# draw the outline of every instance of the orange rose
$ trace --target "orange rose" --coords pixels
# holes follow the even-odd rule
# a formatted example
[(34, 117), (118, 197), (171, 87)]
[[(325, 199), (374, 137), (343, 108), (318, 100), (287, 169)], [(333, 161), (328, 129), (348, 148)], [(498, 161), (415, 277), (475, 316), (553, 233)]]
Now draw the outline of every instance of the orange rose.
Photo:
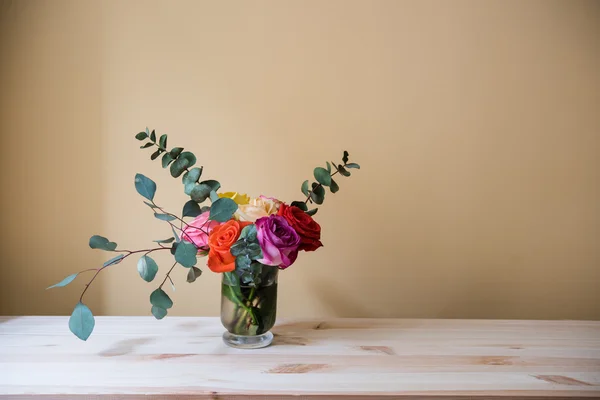
[(246, 226), (251, 224), (251, 222), (242, 222), (234, 220), (230, 220), (225, 223), (213, 228), (208, 239), (209, 251), (207, 264), (211, 271), (219, 273), (233, 271), (235, 268), (235, 257), (230, 252), (230, 248), (238, 239), (242, 229)]

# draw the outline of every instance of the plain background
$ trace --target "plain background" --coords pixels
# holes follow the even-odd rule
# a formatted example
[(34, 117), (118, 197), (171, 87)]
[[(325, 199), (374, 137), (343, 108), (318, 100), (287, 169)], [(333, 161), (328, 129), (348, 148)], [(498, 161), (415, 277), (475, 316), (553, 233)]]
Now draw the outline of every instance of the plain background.
[[(171, 234), (167, 225), (155, 219), (134, 190), (133, 179), (136, 171), (151, 177), (158, 183), (157, 202), (178, 213), (186, 200), (180, 181), (171, 177), (132, 136), (147, 126), (169, 136), (169, 146), (183, 146), (195, 152), (207, 178), (219, 179), (225, 190), (271, 195), (287, 201), (301, 198), (300, 184), (311, 177), (313, 168), (348, 151), (363, 168), (348, 179), (339, 179), (341, 191), (328, 197), (316, 217), (323, 227), (324, 249), (304, 255), (280, 279), (279, 316), (579, 319), (600, 319), (600, 3), (596, 1), (275, 1), (1, 1), (0, 6), (0, 125), (1, 243), (0, 314), (70, 314), (86, 279), (79, 279), (65, 289), (43, 290), (70, 273), (99, 265), (111, 255), (87, 248), (90, 235), (101, 234), (127, 248), (143, 248)], [(159, 282), (147, 283), (139, 278), (134, 258), (103, 272), (85, 299), (96, 314), (149, 315), (149, 295)], [(185, 269), (176, 270), (173, 315), (219, 315), (219, 276), (208, 271), (194, 284), (185, 283)], [(164, 275), (170, 257), (157, 257)]]

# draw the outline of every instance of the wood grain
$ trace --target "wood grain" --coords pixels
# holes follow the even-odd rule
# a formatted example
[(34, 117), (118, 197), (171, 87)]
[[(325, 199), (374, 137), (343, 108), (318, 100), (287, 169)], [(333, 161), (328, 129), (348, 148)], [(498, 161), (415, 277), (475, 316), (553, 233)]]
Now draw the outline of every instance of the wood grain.
[(275, 340), (270, 348), (243, 351), (226, 347), (221, 341), (222, 327), (217, 318), (192, 318), (170, 317), (160, 322), (148, 317), (98, 317), (95, 332), (87, 342), (81, 342), (68, 331), (66, 317), (0, 317), (0, 397), (4, 399), (176, 399), (301, 398), (360, 398), (377, 397), (410, 399), (585, 398), (600, 398), (600, 322), (584, 321), (422, 320), (380, 319), (347, 319), (282, 321), (274, 328)]

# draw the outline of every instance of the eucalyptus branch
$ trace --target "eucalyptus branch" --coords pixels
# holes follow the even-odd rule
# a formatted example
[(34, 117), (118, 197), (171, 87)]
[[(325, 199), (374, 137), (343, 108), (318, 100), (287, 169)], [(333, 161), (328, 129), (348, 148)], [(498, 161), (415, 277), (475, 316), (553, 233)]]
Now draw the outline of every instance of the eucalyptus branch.
[(177, 262), (175, 262), (171, 268), (170, 268), (161, 284), (159, 286), (159, 290), (164, 285), (167, 279), (171, 279), (170, 276), (170, 274), (174, 268), (177, 264)]
[(159, 247), (157, 248), (132, 251), (128, 250), (116, 250), (116, 252), (123, 252), (127, 253), (123, 257), (112, 263), (107, 264), (99, 268), (93, 269), (88, 269), (80, 272), (85, 272), (95, 270), (95, 273), (85, 286), (85, 287), (80, 296), (79, 302), (82, 303), (83, 298), (86, 292), (90, 286), (102, 270), (103, 270), (112, 265), (119, 263), (131, 255), (144, 252), (148, 254), (154, 251), (163, 250), (168, 248)]
[[(186, 228), (195, 228), (208, 235), (209, 233), (201, 228), (205, 225), (202, 225), (202, 227), (197, 227), (186, 222), (181, 218), (174, 214), (170, 213), (166, 211), (161, 207), (152, 201), (152, 204), (164, 214), (167, 215), (174, 217), (176, 219), (181, 222), (181, 224), (186, 226)], [(179, 229), (173, 224), (171, 224), (171, 225), (183, 232), (182, 225)], [(170, 221), (166, 221), (168, 222), (170, 223)]]
[[(307, 204), (308, 204), (309, 200), (312, 204), (311, 196), (315, 189), (317, 189), (323, 187), (323, 184), (319, 183), (314, 189), (310, 190), (309, 191), (307, 198), (304, 203)], [(335, 165), (333, 166), (337, 169), (336, 170), (334, 173), (330, 174), (330, 177), (332, 177), (338, 173), (339, 173), (339, 171)], [(347, 164), (344, 164), (344, 168), (346, 165)]]

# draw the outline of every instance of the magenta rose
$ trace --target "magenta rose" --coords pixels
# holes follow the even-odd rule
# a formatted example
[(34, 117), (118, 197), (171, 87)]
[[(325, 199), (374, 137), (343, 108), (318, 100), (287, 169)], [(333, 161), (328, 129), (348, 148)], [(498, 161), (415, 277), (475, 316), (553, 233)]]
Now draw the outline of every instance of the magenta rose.
[(296, 232), (290, 225), (285, 218), (275, 215), (269, 215), (271, 216), (259, 218), (255, 223), (257, 232), (257, 238), (263, 254), (263, 258), (256, 260), (262, 264), (274, 266), (284, 269), (293, 264), (297, 257), (300, 243), (300, 238)]
[(208, 244), (208, 235), (217, 226), (221, 224), (220, 222), (214, 221), (207, 222), (211, 212), (207, 211), (198, 216), (184, 228), (180, 239), (194, 243), (198, 247), (206, 247)]

